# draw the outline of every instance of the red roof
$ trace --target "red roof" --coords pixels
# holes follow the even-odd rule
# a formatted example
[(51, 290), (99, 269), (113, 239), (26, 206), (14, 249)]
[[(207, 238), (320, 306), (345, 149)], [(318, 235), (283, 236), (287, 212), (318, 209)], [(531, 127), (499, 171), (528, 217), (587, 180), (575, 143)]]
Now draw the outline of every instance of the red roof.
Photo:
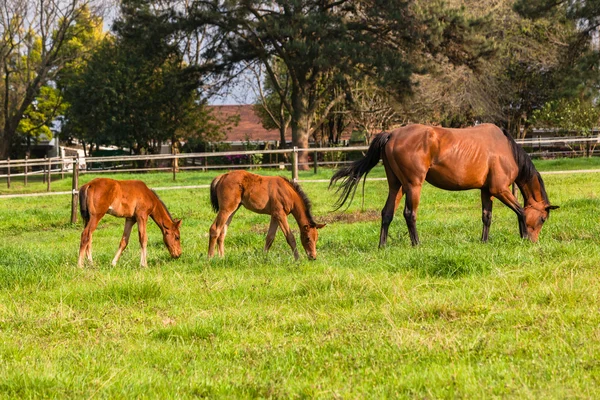
[(230, 127), (232, 129), (228, 131), (226, 141), (275, 141), (280, 140), (280, 135), (277, 129), (268, 130), (263, 127), (259, 118), (255, 113), (252, 105), (215, 105), (210, 106), (218, 120), (222, 121), (232, 116), (239, 115), (239, 125)]

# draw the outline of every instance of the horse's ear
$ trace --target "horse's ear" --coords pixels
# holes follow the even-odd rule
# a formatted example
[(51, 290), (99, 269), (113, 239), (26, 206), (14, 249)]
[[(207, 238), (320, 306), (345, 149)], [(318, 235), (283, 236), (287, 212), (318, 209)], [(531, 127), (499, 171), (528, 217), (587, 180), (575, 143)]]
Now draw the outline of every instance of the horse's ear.
[(303, 228), (304, 231), (307, 232), (308, 232), (311, 227), (310, 225), (304, 225)]
[(320, 229), (326, 226), (328, 224), (324, 223), (326, 224), (317, 224), (315, 225), (316, 229)]
[(174, 222), (175, 227), (178, 229), (180, 228), (182, 221), (181, 219), (176, 219)]
[(546, 207), (546, 211), (552, 210), (560, 208), (559, 206), (554, 205), (550, 205)]

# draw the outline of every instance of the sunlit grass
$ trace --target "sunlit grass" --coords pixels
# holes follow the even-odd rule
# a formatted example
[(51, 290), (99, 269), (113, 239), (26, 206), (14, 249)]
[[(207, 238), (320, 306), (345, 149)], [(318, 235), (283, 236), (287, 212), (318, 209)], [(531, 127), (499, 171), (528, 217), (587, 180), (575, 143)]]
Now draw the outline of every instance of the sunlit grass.
[[(597, 398), (600, 394), (600, 316), (598, 312), (600, 248), (600, 182), (596, 175), (548, 175), (544, 177), (551, 203), (560, 205), (543, 227), (539, 244), (520, 240), (515, 215), (496, 200), (489, 244), (480, 244), (481, 210), (478, 191), (448, 192), (425, 186), (417, 222), (422, 246), (411, 248), (401, 211), (391, 225), (389, 247), (378, 251), (379, 213), (385, 201), (388, 186), (382, 181), (367, 182), (364, 212), (359, 194), (344, 216), (331, 212), (336, 195), (323, 182), (302, 185), (313, 202), (316, 219), (331, 221), (320, 233), (318, 261), (309, 262), (304, 254), (297, 263), (280, 232), (268, 255), (262, 253), (269, 218), (240, 209), (230, 226), (223, 259), (207, 260), (208, 230), (214, 218), (206, 188), (159, 192), (174, 217), (182, 217), (182, 258), (172, 261), (163, 245), (158, 227), (149, 223), (149, 269), (139, 268), (139, 246), (135, 234), (117, 267), (110, 267), (125, 221), (106, 216), (94, 236), (94, 266), (79, 270), (76, 265), (81, 224), (70, 225), (70, 196), (0, 200), (0, 397), (106, 398), (277, 397), (361, 398), (368, 397), (468, 397)], [(182, 173), (175, 184), (206, 184), (217, 174)], [(169, 174), (136, 174), (154, 187), (173, 185)], [(572, 169), (573, 165), (547, 163), (539, 168)], [(326, 180), (332, 173), (323, 169), (318, 176)], [(369, 176), (384, 176), (380, 167)]]

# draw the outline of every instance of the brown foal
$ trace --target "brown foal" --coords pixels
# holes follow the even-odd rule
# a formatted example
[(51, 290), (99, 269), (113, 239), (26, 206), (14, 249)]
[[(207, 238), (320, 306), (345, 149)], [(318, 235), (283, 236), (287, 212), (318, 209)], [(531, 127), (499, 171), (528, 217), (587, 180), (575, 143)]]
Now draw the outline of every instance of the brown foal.
[(173, 220), (166, 207), (159, 197), (142, 182), (137, 180), (118, 181), (106, 178), (97, 178), (81, 187), (79, 192), (80, 210), (85, 226), (81, 238), (78, 266), (83, 267), (85, 254), (90, 263), (92, 262), (92, 235), (102, 217), (107, 214), (126, 219), (124, 231), (118, 250), (112, 262), (114, 266), (127, 246), (133, 225), (137, 222), (138, 226), (139, 239), (141, 246), (141, 266), (147, 267), (147, 236), (146, 229), (148, 217), (152, 218), (159, 227), (163, 235), (163, 240), (172, 257), (176, 258), (181, 255), (180, 238), (180, 230), (181, 220)]
[[(416, 221), (422, 186), (425, 181), (441, 189), (454, 190), (481, 189), (483, 231), (481, 241), (487, 242), (492, 214), (492, 197), (497, 198), (517, 214), (521, 237), (537, 242), (542, 226), (549, 215), (549, 211), (558, 207), (550, 204), (542, 179), (526, 152), (517, 144), (509, 134), (492, 124), (484, 124), (464, 129), (450, 129), (420, 125), (411, 125), (377, 135), (364, 158), (336, 172), (331, 180), (331, 185), (342, 179), (341, 194), (337, 204), (339, 209), (354, 194), (361, 178), (366, 176), (382, 157), (389, 188), (389, 194), (382, 212), (382, 221), (379, 247), (386, 245), (388, 229), (402, 197), (406, 193), (404, 213), (412, 244), (419, 244)], [(510, 186), (514, 181), (523, 195), (525, 205), (521, 206), (511, 191)]]
[(294, 236), (287, 222), (287, 215), (292, 214), (296, 220), (300, 229), (301, 242), (310, 260), (315, 260), (317, 255), (316, 244), (318, 237), (317, 230), (326, 225), (316, 223), (311, 214), (311, 204), (299, 185), (279, 176), (272, 177), (262, 176), (243, 171), (234, 171), (219, 176), (214, 179), (211, 185), (210, 195), (213, 208), (218, 214), (210, 229), (208, 257), (214, 257), (215, 247), (218, 243), (218, 253), (221, 258), (224, 254), (224, 242), (228, 227), (235, 213), (241, 205), (255, 213), (271, 215), (271, 220), (265, 243), (264, 252), (268, 251), (272, 244), (278, 227), (280, 227), (297, 261), (299, 257)]

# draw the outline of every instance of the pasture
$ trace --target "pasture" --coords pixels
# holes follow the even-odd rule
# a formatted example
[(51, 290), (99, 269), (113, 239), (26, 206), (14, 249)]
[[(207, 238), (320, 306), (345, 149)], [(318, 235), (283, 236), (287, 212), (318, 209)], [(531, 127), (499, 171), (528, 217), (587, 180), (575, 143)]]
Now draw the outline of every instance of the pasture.
[[(387, 249), (377, 250), (381, 210), (388, 192), (385, 181), (367, 181), (363, 211), (359, 191), (349, 210), (331, 213), (336, 196), (323, 182), (302, 184), (312, 203), (316, 221), (329, 223), (320, 232), (317, 261), (308, 261), (304, 251), (296, 263), (280, 231), (268, 255), (262, 253), (269, 217), (240, 209), (229, 228), (223, 259), (207, 260), (208, 230), (214, 218), (207, 189), (183, 189), (158, 192), (174, 217), (184, 219), (181, 231), (183, 256), (172, 261), (155, 224), (149, 221), (148, 269), (139, 268), (139, 245), (135, 234), (116, 268), (111, 266), (125, 220), (105, 216), (94, 235), (94, 267), (76, 268), (81, 224), (70, 225), (70, 196), (55, 196), (0, 200), (0, 397), (93, 398), (167, 398), (222, 397), (325, 398), (398, 397), (441, 398), (467, 397), (600, 398), (600, 274), (600, 174), (543, 175), (551, 202), (560, 206), (543, 227), (538, 244), (519, 239), (516, 215), (495, 200), (489, 244), (481, 244), (481, 208), (479, 191), (449, 192), (424, 185), (417, 223), (422, 245), (412, 248), (400, 210), (391, 226)], [(120, 175), (116, 178), (141, 178), (151, 187), (208, 184), (217, 173), (185, 172), (174, 183), (169, 174)], [(597, 158), (535, 162), (541, 171), (599, 167)], [(53, 190), (70, 190), (69, 180), (54, 182)], [(368, 177), (383, 177), (381, 165)], [(332, 171), (322, 170), (316, 178), (328, 178)], [(302, 173), (300, 179), (313, 179), (313, 173)], [(295, 220), (288, 218), (298, 239)], [(81, 184), (94, 177), (84, 174)], [(34, 183), (22, 190), (37, 190)]]

